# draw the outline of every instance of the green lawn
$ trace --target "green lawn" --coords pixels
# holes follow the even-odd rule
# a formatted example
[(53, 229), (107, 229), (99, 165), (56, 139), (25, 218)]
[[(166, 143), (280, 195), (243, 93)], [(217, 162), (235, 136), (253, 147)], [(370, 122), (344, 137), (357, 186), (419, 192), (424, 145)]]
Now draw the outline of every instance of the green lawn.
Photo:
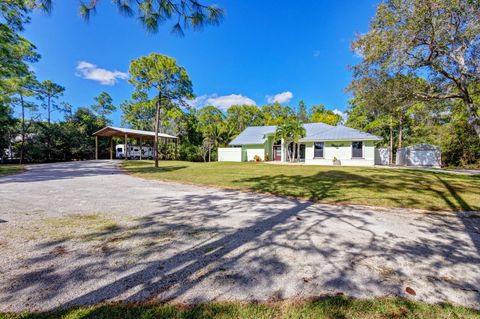
[(26, 313), (21, 315), (7, 314), (0, 314), (1, 319), (88, 319), (119, 318), (126, 319), (143, 318), (141, 319), (186, 318), (196, 319), (219, 318), (225, 319), (236, 318), (249, 318), (253, 319), (276, 318), (313, 318), (371, 319), (390, 318), (422, 318), (426, 319), (461, 318), (479, 318), (480, 312), (471, 309), (444, 304), (431, 305), (409, 301), (398, 298), (384, 298), (369, 300), (357, 300), (339, 296), (326, 298), (314, 301), (300, 302), (275, 302), (263, 304), (219, 303), (202, 304), (191, 307), (183, 306), (143, 304), (127, 305), (103, 305), (91, 307), (83, 307), (47, 313)]
[(4, 176), (18, 173), (22, 172), (24, 170), (22, 165), (6, 164), (0, 164), (0, 176)]
[(197, 163), (174, 161), (160, 161), (160, 168), (154, 168), (152, 161), (127, 161), (122, 165), (126, 171), (138, 177), (198, 184), (255, 191), (331, 203), (347, 203), (391, 207), (403, 207), (433, 210), (480, 210), (480, 176), (472, 176), (414, 170), (375, 168), (320, 166), (295, 166), (258, 163), (229, 163), (225, 162)]

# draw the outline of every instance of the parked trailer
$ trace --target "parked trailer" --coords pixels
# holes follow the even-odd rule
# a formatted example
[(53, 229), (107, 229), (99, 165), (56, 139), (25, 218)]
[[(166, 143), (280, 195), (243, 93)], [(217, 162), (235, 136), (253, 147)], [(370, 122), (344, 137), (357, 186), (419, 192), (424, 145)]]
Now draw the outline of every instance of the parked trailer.
[[(138, 160), (140, 159), (140, 146), (134, 145), (128, 145), (127, 158), (127, 159)], [(153, 159), (153, 148), (149, 146), (143, 146), (142, 149), (142, 159)], [(124, 159), (125, 157), (125, 145), (123, 144), (117, 144), (115, 150), (116, 148), (116, 158), (120, 159)]]

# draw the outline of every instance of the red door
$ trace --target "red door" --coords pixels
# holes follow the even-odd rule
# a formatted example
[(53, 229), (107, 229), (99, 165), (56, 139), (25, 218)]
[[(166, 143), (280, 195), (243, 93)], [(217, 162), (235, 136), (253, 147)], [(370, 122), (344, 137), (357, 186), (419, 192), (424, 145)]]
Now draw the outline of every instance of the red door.
[(273, 146), (273, 160), (276, 161), (281, 161), (281, 146)]

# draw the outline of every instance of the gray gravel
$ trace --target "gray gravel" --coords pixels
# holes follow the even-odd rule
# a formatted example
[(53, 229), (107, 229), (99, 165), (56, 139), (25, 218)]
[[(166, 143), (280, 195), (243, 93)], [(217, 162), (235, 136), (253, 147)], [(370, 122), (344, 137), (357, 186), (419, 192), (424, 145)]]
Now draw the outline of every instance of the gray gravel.
[[(159, 300), (192, 303), (214, 300), (269, 300), (283, 298), (300, 298), (340, 293), (363, 298), (392, 295), (430, 302), (445, 301), (480, 308), (480, 221), (479, 215), (444, 214), (425, 214), (411, 210), (327, 205), (257, 194), (138, 179), (124, 174), (111, 161), (90, 161), (39, 165), (31, 166), (26, 173), (0, 178), (0, 311), (43, 310), (61, 307), (111, 301)], [(415, 296), (404, 293), (407, 286), (416, 292)]]

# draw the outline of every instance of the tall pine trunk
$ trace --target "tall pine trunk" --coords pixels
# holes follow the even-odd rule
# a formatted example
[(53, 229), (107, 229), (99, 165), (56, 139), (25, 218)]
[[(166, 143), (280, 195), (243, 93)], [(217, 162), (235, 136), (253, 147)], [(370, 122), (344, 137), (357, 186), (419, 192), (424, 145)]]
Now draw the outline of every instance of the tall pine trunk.
[(400, 148), (402, 147), (403, 133), (403, 122), (404, 118), (402, 110), (400, 110), (399, 123), (399, 127), (398, 144), (398, 148)]
[(389, 163), (392, 164), (393, 164), (393, 143), (394, 145), (393, 136), (393, 120), (391, 115), (390, 118), (390, 124), (389, 129), (390, 137), (389, 158)]
[(154, 151), (155, 163), (155, 167), (158, 167), (159, 165), (158, 150), (158, 141), (159, 125), (159, 121), (161, 106), (161, 92), (159, 92), (158, 97), (157, 105), (156, 109), (155, 122), (155, 127), (154, 146)]
[(51, 130), (50, 132), (51, 124), (51, 98), (49, 95), (47, 100), (48, 116), (48, 120), (47, 139), (47, 158), (49, 162), (51, 159), (51, 140), (50, 136)]
[(24, 95), (20, 94), (21, 107), (22, 111), (22, 130), (21, 135), (22, 141), (21, 139), (20, 158), (20, 164), (22, 164), (24, 159), (24, 153), (25, 135), (26, 128), (25, 123), (25, 109), (23, 96)]

